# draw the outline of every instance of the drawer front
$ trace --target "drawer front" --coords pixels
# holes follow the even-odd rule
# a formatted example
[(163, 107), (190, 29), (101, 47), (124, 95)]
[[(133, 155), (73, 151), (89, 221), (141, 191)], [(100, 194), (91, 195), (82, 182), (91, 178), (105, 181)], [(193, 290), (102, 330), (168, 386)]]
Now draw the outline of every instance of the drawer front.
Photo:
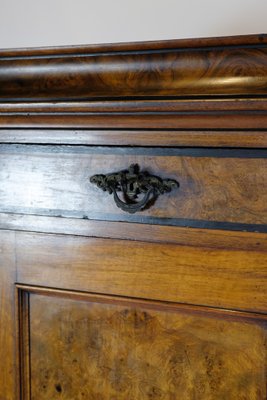
[[(267, 151), (263, 150), (192, 149), (160, 148), (141, 148), (68, 146), (1, 145), (0, 150), (0, 211), (10, 212), (106, 220), (114, 220), (173, 225), (234, 229), (239, 230), (266, 231), (267, 217)], [(172, 179), (179, 183), (179, 187), (150, 200), (145, 209), (132, 214), (116, 206), (113, 196), (90, 182), (90, 177), (96, 174), (107, 174), (127, 169), (132, 164), (138, 164), (141, 170), (164, 179)], [(142, 195), (136, 201), (141, 201)]]

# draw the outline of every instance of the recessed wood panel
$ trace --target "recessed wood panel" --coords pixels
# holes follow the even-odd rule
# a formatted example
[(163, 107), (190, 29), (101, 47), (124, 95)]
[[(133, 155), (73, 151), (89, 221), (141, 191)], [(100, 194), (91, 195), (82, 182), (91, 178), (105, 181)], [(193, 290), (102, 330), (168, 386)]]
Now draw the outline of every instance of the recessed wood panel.
[[(242, 230), (246, 229), (255, 230), (266, 229), (267, 219), (267, 153), (263, 150), (249, 150), (237, 151), (233, 150), (183, 149), (110, 148), (104, 147), (95, 148), (62, 146), (48, 147), (43, 146), (3, 145), (0, 149), (1, 154), (0, 167), (0, 211), (11, 212), (95, 219), (124, 220), (133, 222), (175, 224), (186, 226), (204, 227), (214, 227), (219, 223), (228, 223), (230, 226), (220, 225), (218, 227), (232, 229), (232, 224), (241, 224), (237, 229)], [(132, 216), (117, 208), (113, 197), (89, 182), (90, 175), (105, 174), (127, 169), (132, 163), (138, 163), (141, 169), (164, 178), (171, 178), (179, 182), (179, 188), (158, 197), (154, 204), (147, 209)], [(255, 228), (243, 225), (254, 224)]]
[(31, 293), (29, 302), (30, 312), (29, 327), (31, 386), (31, 400), (83, 400), (154, 400), (158, 399), (173, 400), (207, 400), (266, 399), (266, 327), (264, 317), (234, 314), (230, 312), (215, 312), (156, 303), (142, 302), (105, 297), (70, 295), (56, 292), (38, 293), (38, 288), (35, 294)]

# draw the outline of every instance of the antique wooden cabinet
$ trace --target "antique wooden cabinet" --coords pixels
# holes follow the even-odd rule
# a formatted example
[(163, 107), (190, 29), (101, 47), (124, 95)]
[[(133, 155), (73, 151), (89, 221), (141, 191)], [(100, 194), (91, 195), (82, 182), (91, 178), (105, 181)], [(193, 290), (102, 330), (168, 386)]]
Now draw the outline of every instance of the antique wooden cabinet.
[(267, 36), (240, 37), (61, 48), (6, 50), (0, 53), (0, 400), (267, 400), (267, 317)]

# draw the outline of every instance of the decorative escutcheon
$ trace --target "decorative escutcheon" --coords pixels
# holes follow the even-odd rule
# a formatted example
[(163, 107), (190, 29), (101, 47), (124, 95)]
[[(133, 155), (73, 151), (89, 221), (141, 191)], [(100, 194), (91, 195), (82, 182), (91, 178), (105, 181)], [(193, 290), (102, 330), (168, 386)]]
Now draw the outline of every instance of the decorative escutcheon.
[[(141, 211), (153, 203), (159, 195), (169, 192), (173, 189), (179, 187), (179, 183), (172, 179), (163, 179), (157, 176), (152, 175), (145, 171), (140, 172), (140, 168), (138, 164), (132, 164), (128, 170), (124, 170), (114, 173), (93, 175), (90, 179), (90, 182), (97, 185), (101, 189), (108, 192), (109, 194), (113, 194), (116, 205), (124, 211), (130, 213), (134, 213), (138, 211)], [(123, 200), (118, 196), (118, 192), (122, 192), (123, 196)], [(141, 199), (138, 198), (142, 195)]]

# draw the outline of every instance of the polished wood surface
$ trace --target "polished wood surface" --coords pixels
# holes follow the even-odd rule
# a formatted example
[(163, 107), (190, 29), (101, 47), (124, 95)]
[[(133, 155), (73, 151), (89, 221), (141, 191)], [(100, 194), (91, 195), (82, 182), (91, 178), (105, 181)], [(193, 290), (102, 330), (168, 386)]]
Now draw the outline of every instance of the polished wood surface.
[(86, 114), (101, 113), (105, 115), (107, 113), (115, 113), (121, 111), (129, 114), (140, 113), (138, 114), (147, 113), (153, 114), (160, 113), (168, 114), (173, 113), (177, 115), (182, 112), (192, 113), (192, 111), (202, 113), (215, 112), (223, 114), (231, 111), (233, 113), (237, 112), (260, 111), (265, 111), (267, 106), (267, 102), (265, 97), (259, 97), (255, 98), (238, 98), (240, 99), (222, 98), (192, 99), (132, 99), (122, 100), (120, 99), (87, 101), (45, 102), (8, 102), (4, 101), (0, 103), (0, 109), (1, 113), (23, 114), (28, 113), (45, 113), (47, 114), (55, 112), (59, 114), (81, 113)]
[(249, 224), (267, 224), (267, 163), (266, 152), (230, 153), (224, 150), (207, 152), (207, 150), (143, 149), (106, 148), (66, 147), (37, 147), (23, 146), (0, 146), (0, 179), (2, 183), (0, 193), (0, 210), (4, 212), (15, 212), (33, 214), (98, 219), (121, 219), (132, 221), (131, 216), (117, 207), (112, 197), (89, 182), (91, 175), (111, 173), (126, 169), (132, 164), (138, 163), (141, 169), (163, 178), (175, 179), (179, 184), (179, 188), (158, 197), (152, 206), (137, 215), (141, 222), (146, 222), (145, 217), (177, 219), (176, 224), (183, 223), (189, 226), (195, 221), (208, 221)]
[(15, 309), (15, 289), (14, 284), (16, 277), (15, 250), (15, 233), (8, 231), (1, 231), (0, 234), (0, 400), (12, 400), (17, 399), (18, 391), (16, 353), (16, 334)]
[[(242, 37), (154, 42), (131, 44), (86, 46), (48, 49), (8, 50), (0, 52), (0, 128), (28, 128), (119, 129), (159, 129), (192, 130), (196, 129), (267, 130), (266, 106), (267, 58), (266, 47), (267, 43), (266, 34)], [(218, 134), (218, 144), (224, 145), (222, 136)], [(182, 145), (186, 138), (182, 138), (176, 145)], [(236, 145), (243, 145), (236, 136)], [(213, 141), (214, 136), (208, 135), (209, 141)], [(229, 137), (227, 143), (234, 145)], [(204, 145), (199, 136), (200, 145)]]
[(121, 113), (119, 109), (117, 113), (105, 113), (83, 114), (75, 113), (67, 114), (54, 112), (46, 114), (44, 113), (37, 114), (33, 113), (7, 113), (0, 114), (0, 127), (5, 128), (9, 127), (18, 128), (44, 128), (49, 129), (53, 128), (94, 129), (136, 129), (140, 130), (145, 129), (178, 130), (196, 129), (219, 130), (223, 128), (227, 130), (261, 130), (266, 131), (267, 127), (267, 116), (266, 111), (217, 113), (212, 111), (208, 113), (195, 113), (169, 114), (159, 113), (151, 114), (133, 114)]
[[(267, 231), (266, 164), (267, 132), (267, 35), (241, 37), (35, 49), (0, 50), (0, 400), (266, 400)], [(120, 171), (134, 162), (151, 174), (176, 180), (181, 184), (177, 190), (157, 198), (150, 208), (131, 216), (119, 210), (110, 196), (89, 183), (90, 175)]]
[(221, 249), (231, 249), (267, 251), (267, 238), (266, 233), (235, 231), (231, 230), (209, 229), (202, 229), (183, 227), (167, 226), (122, 222), (100, 221), (72, 218), (64, 218), (17, 214), (5, 213), (0, 213), (0, 229), (6, 229), (20, 231), (29, 231), (39, 233), (49, 233), (71, 235), (88, 237), (92, 237), (135, 240), (134, 241), (170, 243), (174, 244)]
[(39, 55), (50, 56), (70, 54), (78, 54), (90, 52), (91, 53), (124, 51), (147, 50), (169, 49), (202, 47), (219, 46), (245, 46), (252, 45), (267, 44), (267, 34), (261, 33), (261, 34), (226, 36), (204, 38), (164, 40), (132, 42), (128, 42), (99, 44), (63, 46), (57, 47), (57, 46), (34, 48), (0, 49), (0, 56), (4, 55), (9, 57), (18, 56), (28, 56), (30, 53), (32, 56)]
[(267, 131), (251, 130), (221, 130), (216, 129), (208, 130), (135, 130), (117, 130), (104, 129), (100, 130), (92, 129), (59, 129), (61, 130), (53, 129), (3, 129), (0, 128), (0, 139), (2, 143), (27, 143), (50, 144), (72, 144), (74, 142), (79, 145), (109, 145), (154, 146), (166, 146), (170, 147), (181, 146), (213, 147), (254, 148), (267, 148)]
[(158, 243), (144, 243), (140, 241), (132, 241), (109, 239), (82, 238), (62, 235), (53, 235), (31, 234), (20, 232), (17, 236), (16, 252), (19, 268), (17, 275), (18, 283), (100, 293), (183, 303), (261, 312), (265, 313), (267, 305), (266, 287), (267, 283), (267, 252), (229, 249), (221, 249)]
[(11, 100), (56, 100), (119, 97), (153, 97), (157, 96), (176, 97), (186, 97), (223, 95), (236, 96), (265, 94), (267, 78), (267, 62), (266, 43), (258, 42), (253, 45), (236, 46), (218, 45), (189, 49), (179, 49), (179, 45), (174, 49), (165, 49), (163, 44), (162, 49), (125, 50), (121, 52), (116, 51), (91, 53), (81, 53), (58, 55), (48, 57), (39, 53), (23, 55), (11, 56), (3, 52), (0, 56), (0, 72), (1, 98)]
[(206, 400), (211, 399), (232, 399), (243, 398), (264, 400), (266, 396), (266, 333), (265, 318), (260, 316), (253, 320), (248, 316), (224, 312), (216, 314), (210, 310), (202, 314), (192, 308), (176, 307), (158, 303), (140, 302), (114, 298), (90, 296), (69, 295), (55, 291), (37, 293), (29, 291), (30, 316), (25, 324), (30, 342), (30, 357), (31, 369), (30, 380), (32, 400), (47, 400), (60, 398), (65, 400), (80, 399), (111, 400), (136, 399), (140, 400), (159, 399), (173, 400), (177, 398)]

